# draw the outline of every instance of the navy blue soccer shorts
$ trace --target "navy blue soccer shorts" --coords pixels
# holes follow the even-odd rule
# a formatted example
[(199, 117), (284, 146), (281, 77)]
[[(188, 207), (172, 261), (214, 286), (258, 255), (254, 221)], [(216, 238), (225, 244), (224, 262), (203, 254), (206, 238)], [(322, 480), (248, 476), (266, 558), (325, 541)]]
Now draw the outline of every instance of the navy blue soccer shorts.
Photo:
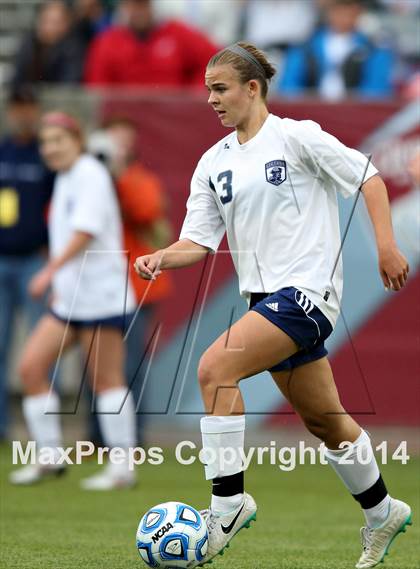
[(254, 310), (266, 318), (292, 338), (301, 349), (290, 357), (280, 362), (267, 371), (280, 371), (289, 370), (326, 356), (328, 352), (324, 345), (325, 341), (331, 333), (333, 329), (328, 319), (303, 293), (294, 287), (285, 287), (274, 293), (251, 293), (250, 310)]
[(94, 328), (100, 326), (113, 328), (119, 330), (124, 333), (131, 321), (134, 315), (132, 313), (124, 315), (120, 315), (95, 319), (67, 319), (61, 317), (50, 308), (50, 313), (58, 320), (71, 326), (78, 330), (85, 328)]

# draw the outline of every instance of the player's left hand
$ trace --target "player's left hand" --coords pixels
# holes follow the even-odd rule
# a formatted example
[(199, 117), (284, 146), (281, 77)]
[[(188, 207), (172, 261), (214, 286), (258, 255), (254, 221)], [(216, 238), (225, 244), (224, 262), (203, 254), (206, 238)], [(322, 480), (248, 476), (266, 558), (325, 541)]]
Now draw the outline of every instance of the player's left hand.
[(409, 271), (409, 266), (406, 258), (402, 254), (396, 246), (389, 247), (379, 252), (379, 268), (381, 277), (385, 287), (387, 289), (398, 291), (403, 288), (407, 280)]
[(36, 273), (29, 283), (28, 290), (30, 294), (34, 299), (38, 299), (42, 297), (50, 287), (53, 275), (53, 270), (48, 264), (42, 269)]

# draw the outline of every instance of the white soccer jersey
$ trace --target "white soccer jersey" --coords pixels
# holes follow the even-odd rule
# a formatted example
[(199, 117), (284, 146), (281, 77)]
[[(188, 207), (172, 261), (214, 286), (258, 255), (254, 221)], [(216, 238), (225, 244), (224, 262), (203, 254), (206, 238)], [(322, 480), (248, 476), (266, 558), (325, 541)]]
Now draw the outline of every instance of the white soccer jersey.
[(134, 296), (129, 284), (127, 288), (127, 261), (123, 253), (121, 224), (119, 207), (111, 179), (105, 167), (96, 159), (88, 155), (82, 155), (70, 170), (59, 174), (56, 178), (49, 219), (49, 234), (51, 254), (53, 258), (62, 254), (76, 231), (86, 232), (94, 235), (85, 252), (80, 253), (65, 264), (54, 274), (52, 286), (53, 292), (52, 308), (60, 317), (78, 320), (106, 318), (123, 314), (134, 309)]
[(229, 246), (239, 278), (240, 294), (247, 297), (254, 292), (274, 292), (284, 287), (293, 286), (304, 292), (309, 298), (327, 317), (334, 327), (337, 319), (342, 292), (342, 263), (340, 253), (341, 244), (337, 198), (337, 189), (346, 197), (356, 194), (362, 183), (378, 172), (363, 153), (347, 147), (312, 121), (298, 121), (280, 118), (270, 114), (256, 136), (242, 145), (238, 142), (236, 132), (231, 133), (206, 152), (199, 162), (191, 182), (191, 193), (187, 203), (187, 213), (180, 236), (216, 251), (226, 230)]

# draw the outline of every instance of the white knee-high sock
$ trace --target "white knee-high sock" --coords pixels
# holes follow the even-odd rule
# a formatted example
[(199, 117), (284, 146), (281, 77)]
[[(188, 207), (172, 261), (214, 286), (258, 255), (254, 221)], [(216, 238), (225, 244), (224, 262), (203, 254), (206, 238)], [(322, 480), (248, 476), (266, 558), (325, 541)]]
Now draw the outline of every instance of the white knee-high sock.
[(207, 463), (205, 467), (206, 480), (213, 480), (213, 490), (211, 504), (212, 510), (221, 513), (228, 513), (240, 505), (243, 499), (243, 462), (239, 451), (244, 449), (245, 416), (209, 416), (201, 418), (201, 427), (203, 447), (206, 453)]
[(31, 439), (37, 443), (37, 450), (47, 447), (53, 449), (54, 460), (60, 456), (56, 448), (62, 446), (62, 435), (60, 418), (59, 414), (60, 408), (60, 402), (57, 394), (52, 391), (36, 395), (23, 397), (23, 412)]
[(127, 387), (119, 387), (104, 391), (97, 395), (97, 405), (98, 419), (102, 432), (106, 446), (111, 448), (120, 447), (126, 450), (135, 446), (135, 411), (133, 398), (131, 392), (127, 392)]
[(338, 450), (327, 449), (325, 457), (356, 500), (361, 504), (368, 526), (374, 528), (383, 524), (388, 515), (391, 498), (387, 492), (380, 473), (373, 451), (370, 438), (363, 429), (359, 436), (353, 444), (351, 453), (348, 449)]

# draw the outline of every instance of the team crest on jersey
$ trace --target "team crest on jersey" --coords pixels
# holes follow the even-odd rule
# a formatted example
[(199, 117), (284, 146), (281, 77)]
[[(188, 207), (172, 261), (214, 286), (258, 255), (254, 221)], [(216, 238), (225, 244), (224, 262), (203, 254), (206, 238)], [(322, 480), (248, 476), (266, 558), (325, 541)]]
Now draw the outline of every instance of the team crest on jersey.
[(276, 186), (278, 186), (285, 181), (287, 176), (286, 163), (284, 160), (274, 160), (265, 164), (265, 168), (266, 178), (268, 182)]

